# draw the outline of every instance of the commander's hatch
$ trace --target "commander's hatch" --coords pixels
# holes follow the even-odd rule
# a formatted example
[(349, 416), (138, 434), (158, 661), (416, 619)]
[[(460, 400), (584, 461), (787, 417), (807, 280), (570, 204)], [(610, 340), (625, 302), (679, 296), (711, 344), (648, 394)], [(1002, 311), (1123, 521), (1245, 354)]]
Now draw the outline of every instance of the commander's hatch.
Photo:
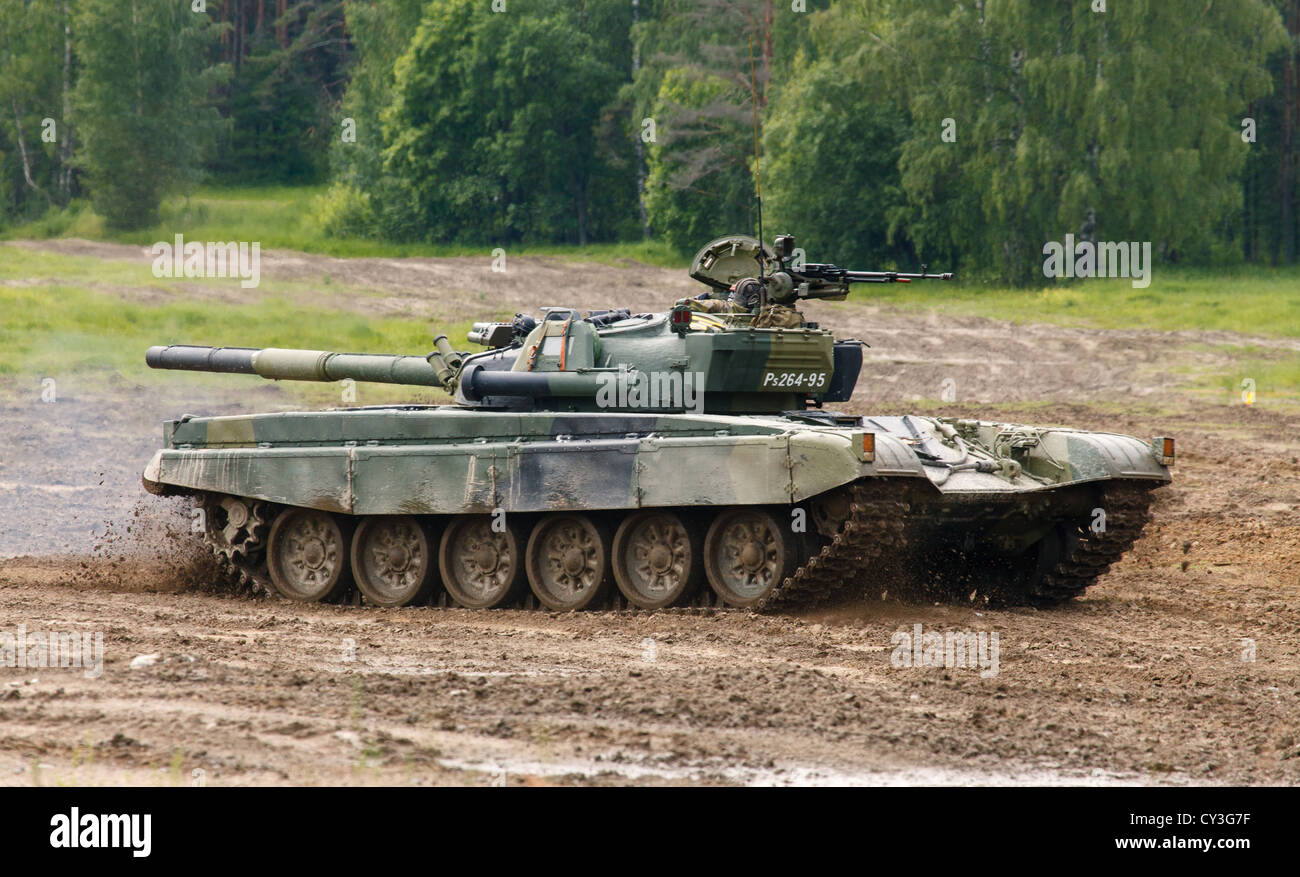
[[(760, 245), (756, 238), (742, 235), (729, 235), (711, 241), (696, 254), (692, 262), (690, 276), (695, 279), (719, 289), (726, 290), (739, 280), (759, 276), (760, 268), (758, 257)], [(770, 265), (773, 259), (773, 254), (770, 248), (763, 246), (762, 251), (765, 264)]]

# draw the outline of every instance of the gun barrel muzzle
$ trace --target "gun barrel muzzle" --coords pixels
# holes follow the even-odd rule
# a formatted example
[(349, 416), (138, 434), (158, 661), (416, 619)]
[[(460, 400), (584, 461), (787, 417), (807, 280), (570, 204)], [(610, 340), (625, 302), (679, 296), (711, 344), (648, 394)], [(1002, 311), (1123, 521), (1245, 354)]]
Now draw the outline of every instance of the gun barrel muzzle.
[(151, 346), (146, 353), (146, 363), (150, 368), (200, 371), (239, 374), (255, 374), (252, 355), (257, 352), (258, 348), (228, 347), (214, 347), (183, 345), (165, 346)]

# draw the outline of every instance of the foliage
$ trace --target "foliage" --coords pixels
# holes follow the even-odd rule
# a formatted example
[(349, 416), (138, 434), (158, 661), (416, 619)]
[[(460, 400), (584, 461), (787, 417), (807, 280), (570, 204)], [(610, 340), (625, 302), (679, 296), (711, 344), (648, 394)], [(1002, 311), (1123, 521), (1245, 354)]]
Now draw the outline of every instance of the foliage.
[[(993, 0), (957, 6), (943, 0), (869, 3), (889, 25), (879, 41), (891, 92), (907, 108), (911, 123), (899, 164), (907, 203), (897, 217), (924, 256), (961, 252), (1010, 283), (1042, 279), (1042, 245), (1078, 231), (1093, 210), (1097, 240), (1152, 241), (1158, 257), (1167, 261), (1211, 262), (1216, 238), (1242, 207), (1238, 178), (1247, 154), (1239, 123), (1245, 105), (1270, 89), (1264, 61), (1286, 38), (1275, 10), (1264, 0), (1209, 5), (1198, 0), (1110, 3), (1103, 14), (1084, 2), (1047, 8), (1030, 0)], [(940, 138), (945, 118), (955, 121), (956, 142)]]
[[(304, 240), (327, 234), (339, 250), (378, 248), (613, 243), (654, 235), (681, 256), (722, 232), (756, 232), (758, 181), (763, 188), (766, 232), (793, 232), (811, 258), (867, 266), (931, 264), (1014, 285), (1043, 283), (1043, 245), (1074, 233), (1110, 241), (1151, 241), (1159, 264), (1295, 263), (1300, 215), (1300, 0), (1140, 0), (1045, 3), (1028, 0), (578, 0), (223, 0), (197, 5), (179, 0), (0, 0), (0, 227), (153, 229), (163, 196), (189, 190), (201, 174), (221, 184), (328, 183)], [(79, 199), (89, 200), (100, 219), (82, 216)]]
[(111, 228), (134, 229), (154, 223), (162, 197), (169, 189), (196, 179), (203, 146), (213, 118), (203, 105), (210, 79), (201, 74), (203, 47), (214, 35), (206, 18), (193, 13), (188, 6), (165, 0), (81, 0), (73, 25), (81, 73), (72, 99), (80, 145), (78, 164), (85, 173), (94, 207)]
[(436, 0), (430, 3), (411, 43), (395, 64), (393, 101), (382, 114), (385, 171), (401, 183), (403, 222), (386, 230), (398, 237), (440, 241), (569, 241), (585, 244), (591, 236), (608, 239), (611, 229), (597, 223), (617, 224), (617, 218), (591, 208), (618, 194), (596, 153), (596, 122), (603, 107), (615, 98), (623, 73), (613, 62), (617, 53), (599, 37), (598, 26), (612, 17), (597, 15), (611, 0), (595, 0), (579, 6), (559, 0), (543, 0), (497, 14), (478, 0)]
[(5, 120), (0, 126), (0, 221), (29, 218), (53, 207), (66, 206), (77, 190), (70, 161), (72, 129), (66, 108), (73, 72), (65, 28), (71, 18), (67, 2), (19, 0), (0, 0), (0, 120)]

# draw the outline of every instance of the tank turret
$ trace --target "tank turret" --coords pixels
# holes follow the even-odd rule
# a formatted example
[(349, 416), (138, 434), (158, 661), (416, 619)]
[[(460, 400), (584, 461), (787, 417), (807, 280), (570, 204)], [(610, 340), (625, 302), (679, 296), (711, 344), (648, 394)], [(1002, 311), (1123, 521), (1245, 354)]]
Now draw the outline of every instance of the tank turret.
[(149, 348), (145, 360), (150, 367), (257, 375), (278, 380), (381, 382), (443, 388), (463, 406), (519, 410), (776, 413), (849, 400), (862, 366), (861, 342), (834, 340), (831, 332), (804, 320), (794, 305), (809, 298), (844, 298), (851, 283), (951, 279), (951, 275), (847, 271), (827, 265), (800, 265), (794, 258), (794, 238), (781, 235), (772, 250), (745, 236), (728, 236), (709, 243), (694, 258), (690, 275), (711, 288), (697, 298), (680, 301), (669, 313), (633, 313), (627, 308), (582, 313), (563, 307), (543, 307), (541, 320), (520, 314), (513, 322), (476, 322), (467, 340), (490, 349), (477, 353), (455, 351), (443, 335), (428, 356), (357, 354), (304, 350), (173, 346)]

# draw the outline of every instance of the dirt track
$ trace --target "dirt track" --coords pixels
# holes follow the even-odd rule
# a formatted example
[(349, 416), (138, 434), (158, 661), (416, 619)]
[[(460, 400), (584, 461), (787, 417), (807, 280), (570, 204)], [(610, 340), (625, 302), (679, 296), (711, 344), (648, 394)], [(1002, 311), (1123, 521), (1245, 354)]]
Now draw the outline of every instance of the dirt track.
[[(16, 398), (0, 415), (0, 577), (0, 631), (102, 631), (106, 663), (98, 679), (74, 669), (0, 669), (0, 783), (390, 783), (861, 782), (1300, 783), (1300, 415), (1216, 403), (1184, 393), (1174, 377), (1178, 364), (1217, 365), (1195, 340), (1242, 344), (1242, 339), (1145, 332), (1106, 333), (922, 317), (887, 311), (825, 307), (812, 316), (874, 344), (854, 407), (899, 410), (910, 397), (936, 398), (943, 378), (955, 377), (958, 399), (945, 413), (1024, 419), (1013, 404), (1044, 401), (1034, 420), (1180, 439), (1175, 484), (1160, 492), (1155, 524), (1135, 549), (1082, 600), (1064, 610), (989, 610), (865, 599), (852, 607), (785, 618), (709, 610), (565, 615), (289, 605), (213, 591), (193, 553), (180, 503), (146, 497), (137, 478), (166, 416), (275, 408), (281, 394), (268, 385), (195, 400), (181, 384), (161, 393), (125, 384), (91, 395), (68, 386), (54, 406)], [(989, 679), (972, 670), (892, 669), (891, 636), (918, 623), (930, 630), (991, 631), (1000, 635), (1000, 672)], [(603, 304), (625, 271), (545, 264), (545, 270), (571, 278), (561, 303)], [(460, 292), (435, 285), (400, 293), (409, 266), (398, 264), (395, 277), (367, 267), (415, 312), (435, 310)], [(285, 253), (283, 261), (307, 279), (338, 261)], [(526, 275), (519, 288), (554, 288)], [(638, 307), (665, 303), (648, 294)]]

